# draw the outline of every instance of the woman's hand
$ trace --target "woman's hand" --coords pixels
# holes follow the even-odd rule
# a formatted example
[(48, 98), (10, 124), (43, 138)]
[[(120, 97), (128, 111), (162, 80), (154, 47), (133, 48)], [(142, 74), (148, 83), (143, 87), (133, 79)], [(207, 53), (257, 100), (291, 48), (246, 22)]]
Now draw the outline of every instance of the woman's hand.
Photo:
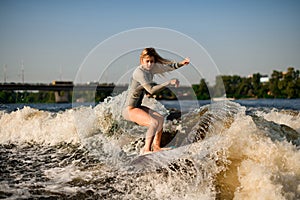
[(180, 65), (185, 66), (183, 65), (188, 65), (190, 63), (190, 59), (189, 58), (185, 58), (184, 60), (180, 62)]
[(171, 81), (170, 79), (170, 84), (175, 86), (176, 87), (180, 86), (179, 85), (179, 80), (177, 79), (172, 79)]

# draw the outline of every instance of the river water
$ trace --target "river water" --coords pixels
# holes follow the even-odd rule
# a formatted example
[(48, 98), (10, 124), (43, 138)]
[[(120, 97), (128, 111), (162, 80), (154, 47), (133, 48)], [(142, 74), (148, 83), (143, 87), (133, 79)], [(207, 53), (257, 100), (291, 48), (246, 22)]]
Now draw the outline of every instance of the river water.
[(0, 105), (0, 198), (17, 199), (205, 199), (300, 199), (300, 100), (246, 100), (213, 102), (209, 101), (165, 101), (157, 102), (151, 98), (145, 103), (167, 117), (173, 110), (181, 111), (181, 116), (176, 115), (172, 119), (166, 120), (164, 126), (163, 145), (177, 147), (172, 150), (139, 157), (139, 152), (144, 143), (145, 128), (124, 120), (120, 115), (124, 97), (124, 93), (96, 105), (48, 104), (32, 104), (28, 105), (14, 104)]

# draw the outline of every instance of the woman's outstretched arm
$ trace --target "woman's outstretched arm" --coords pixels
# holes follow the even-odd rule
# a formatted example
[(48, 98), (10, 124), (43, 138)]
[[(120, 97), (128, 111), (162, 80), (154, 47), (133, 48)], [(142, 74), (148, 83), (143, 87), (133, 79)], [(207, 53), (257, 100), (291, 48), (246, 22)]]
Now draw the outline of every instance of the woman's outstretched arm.
[(190, 59), (188, 58), (186, 58), (180, 62), (174, 62), (166, 65), (157, 63), (156, 62), (155, 66), (152, 71), (155, 74), (160, 74), (171, 71), (175, 70), (181, 67), (189, 64), (190, 63)]

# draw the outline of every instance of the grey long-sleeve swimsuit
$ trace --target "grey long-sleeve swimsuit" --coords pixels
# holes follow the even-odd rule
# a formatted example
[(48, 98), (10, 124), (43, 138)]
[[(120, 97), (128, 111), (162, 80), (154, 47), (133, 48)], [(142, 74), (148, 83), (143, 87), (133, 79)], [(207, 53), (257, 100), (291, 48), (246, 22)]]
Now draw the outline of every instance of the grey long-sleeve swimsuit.
[(150, 94), (152, 94), (161, 90), (168, 85), (169, 85), (169, 81), (162, 84), (156, 85), (158, 84), (153, 83), (153, 78), (154, 74), (159, 74), (177, 69), (182, 66), (178, 63), (170, 63), (172, 64), (165, 65), (155, 64), (155, 66), (153, 66), (151, 70), (147, 70), (142, 67), (142, 65), (138, 66), (133, 73), (133, 74), (130, 85), (129, 86), (129, 90), (125, 105), (126, 106), (140, 107), (142, 103), (143, 98), (146, 93), (146, 91)]

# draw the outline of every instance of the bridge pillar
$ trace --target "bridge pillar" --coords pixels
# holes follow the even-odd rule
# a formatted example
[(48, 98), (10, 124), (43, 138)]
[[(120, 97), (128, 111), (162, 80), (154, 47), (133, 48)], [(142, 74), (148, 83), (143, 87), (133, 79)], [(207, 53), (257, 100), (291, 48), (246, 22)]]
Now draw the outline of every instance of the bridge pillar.
[[(69, 101), (69, 96), (70, 92), (68, 91), (58, 90), (60, 91), (55, 91), (55, 102), (58, 103), (68, 103)], [(58, 81), (54, 80), (53, 82), (52, 80), (52, 85), (63, 86), (73, 86), (73, 82), (71, 81)]]
[(67, 91), (55, 91), (55, 102), (58, 103), (68, 103), (69, 101), (69, 92)]

